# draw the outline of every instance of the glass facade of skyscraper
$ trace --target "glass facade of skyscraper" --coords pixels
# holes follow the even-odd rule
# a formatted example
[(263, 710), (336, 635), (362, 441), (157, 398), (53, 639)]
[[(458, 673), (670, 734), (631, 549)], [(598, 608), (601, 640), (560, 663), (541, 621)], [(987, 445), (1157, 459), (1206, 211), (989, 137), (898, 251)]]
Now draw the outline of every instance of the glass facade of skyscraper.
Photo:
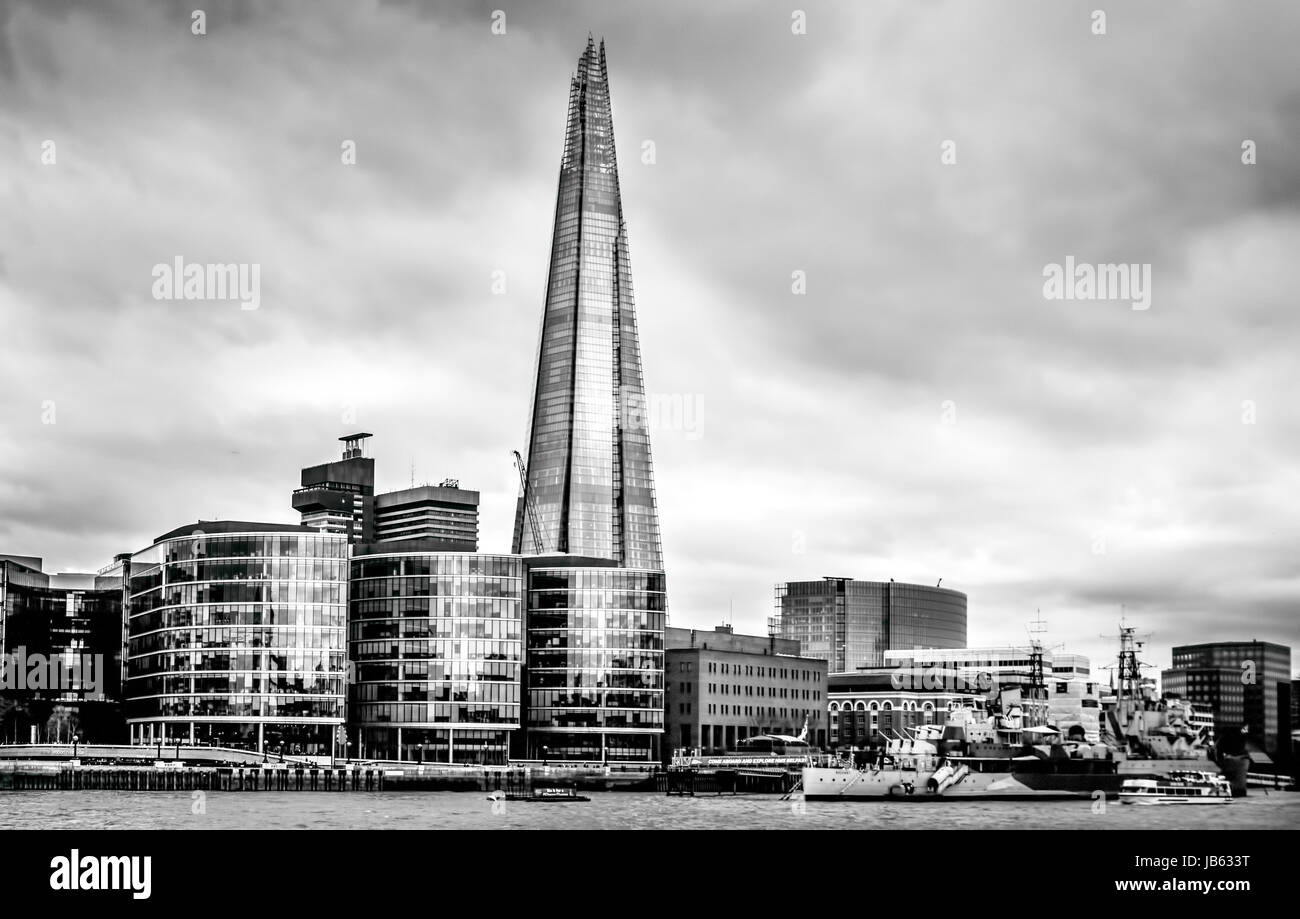
[(129, 561), (127, 720), (132, 743), (191, 743), (322, 756), (332, 754), (334, 733), (344, 723), (347, 536), (323, 534), (302, 527), (205, 521), (168, 533)]
[(520, 726), (520, 675), (522, 644), (523, 561), (515, 556), (460, 553), (379, 553), (371, 546), (359, 548), (351, 563), (350, 655), (355, 669), (350, 694), (349, 722), (355, 732), (359, 755), (372, 759), (501, 764), (507, 761), (511, 734)]
[(860, 668), (883, 666), (885, 650), (923, 648), (952, 649), (967, 646), (967, 597), (961, 592), (937, 587), (891, 582), (867, 582), (838, 578), (827, 578), (817, 581), (793, 582), (777, 585), (772, 629), (783, 638), (799, 641), (803, 655), (827, 660), (832, 672), (845, 672)]
[(582, 567), (582, 559), (530, 559), (528, 576), (527, 687), (527, 757), (532, 759), (598, 761), (602, 760), (654, 762), (659, 758), (664, 722), (664, 650), (665, 606), (664, 578), (662, 572), (611, 567)]
[(1291, 677), (1291, 650), (1287, 646), (1261, 641), (1238, 641), (1176, 646), (1172, 649), (1172, 668), (1162, 672), (1162, 687), (1166, 694), (1173, 695), (1210, 709), (1219, 735), (1243, 728), (1260, 743), (1268, 754), (1289, 754), (1289, 737), (1285, 737), (1282, 728), (1289, 718), (1281, 713), (1281, 701), (1288, 694)]
[(604, 48), (589, 41), (572, 82), (530, 428), (527, 474), (528, 500), (540, 531), (539, 545), (522, 499), (516, 517), (515, 551), (525, 554), (561, 553), (612, 560), (629, 568), (660, 570), (662, 563), (643, 381), (626, 231), (622, 210)]
[(5, 741), (70, 742), (74, 736), (97, 742), (118, 742), (123, 735), (121, 661), (123, 646), (122, 579), (116, 570), (92, 574), (45, 574), (38, 558), (0, 556), (0, 738)]
[(663, 634), (666, 610), (660, 539), (626, 227), (622, 209), (604, 45), (589, 40), (572, 80), (529, 433), (525, 481), (515, 519), (514, 551), (525, 556), (530, 571), (526, 602), (525, 733), (516, 750), (531, 759), (657, 761), (664, 724)]
[(967, 596), (961, 592), (923, 585), (889, 582), (881, 585), (888, 607), (889, 647), (894, 649), (963, 648), (967, 642)]

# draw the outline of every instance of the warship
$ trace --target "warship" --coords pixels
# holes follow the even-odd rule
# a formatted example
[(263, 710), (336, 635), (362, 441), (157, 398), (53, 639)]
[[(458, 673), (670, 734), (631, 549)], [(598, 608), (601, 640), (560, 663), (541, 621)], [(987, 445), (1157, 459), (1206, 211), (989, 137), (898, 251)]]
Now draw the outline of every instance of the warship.
[[(1229, 757), (1216, 752), (1208, 725), (1198, 725), (1193, 705), (1184, 701), (1156, 699), (1154, 689), (1141, 681), (1134, 629), (1121, 625), (1118, 687), (1114, 701), (1102, 714), (1095, 743), (1076, 724), (1065, 734), (1050, 724), (1029, 724), (1019, 688), (993, 695), (987, 712), (975, 706), (954, 709), (943, 725), (921, 725), (907, 734), (897, 734), (864, 758), (804, 767), (801, 789), (808, 800), (872, 798), (929, 799), (1116, 798), (1127, 781), (1167, 781), (1173, 774), (1192, 772), (1223, 775), (1237, 796), (1245, 793), (1245, 757)], [(1042, 689), (1030, 686), (1031, 695)]]

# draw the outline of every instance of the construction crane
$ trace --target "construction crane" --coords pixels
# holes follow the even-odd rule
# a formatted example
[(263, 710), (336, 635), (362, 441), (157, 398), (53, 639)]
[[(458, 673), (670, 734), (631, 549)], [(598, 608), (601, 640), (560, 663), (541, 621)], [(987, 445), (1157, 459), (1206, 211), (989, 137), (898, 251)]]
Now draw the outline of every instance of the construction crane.
[(520, 452), (515, 450), (513, 454), (518, 471), (522, 490), (523, 499), (534, 542), (534, 551), (540, 554), (544, 552), (541, 529), (528, 485), (525, 464)]

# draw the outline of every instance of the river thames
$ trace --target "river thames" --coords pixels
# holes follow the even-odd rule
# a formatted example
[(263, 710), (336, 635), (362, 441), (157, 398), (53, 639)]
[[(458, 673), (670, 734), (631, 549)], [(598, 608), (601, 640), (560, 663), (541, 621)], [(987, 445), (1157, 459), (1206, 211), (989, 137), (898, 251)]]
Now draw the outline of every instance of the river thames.
[(1300, 793), (1257, 792), (1224, 806), (1136, 806), (1107, 801), (1103, 812), (1094, 801), (1018, 802), (782, 801), (775, 795), (670, 797), (660, 793), (594, 792), (590, 802), (561, 803), (493, 802), (480, 792), (207, 792), (23, 791), (0, 793), (0, 829), (394, 829), (403, 830), (452, 829), (824, 829), (828, 830), (947, 829), (1300, 829)]

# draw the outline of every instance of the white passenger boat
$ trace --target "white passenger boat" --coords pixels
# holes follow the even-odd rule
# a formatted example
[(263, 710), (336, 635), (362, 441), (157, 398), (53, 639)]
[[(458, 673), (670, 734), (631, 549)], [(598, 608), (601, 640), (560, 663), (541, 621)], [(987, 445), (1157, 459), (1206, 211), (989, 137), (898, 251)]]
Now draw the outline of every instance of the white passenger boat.
[(1166, 779), (1136, 779), (1125, 781), (1119, 794), (1120, 801), (1127, 804), (1226, 804), (1232, 802), (1232, 792), (1230, 784), (1224, 777), (1206, 772), (1179, 771), (1171, 773)]

